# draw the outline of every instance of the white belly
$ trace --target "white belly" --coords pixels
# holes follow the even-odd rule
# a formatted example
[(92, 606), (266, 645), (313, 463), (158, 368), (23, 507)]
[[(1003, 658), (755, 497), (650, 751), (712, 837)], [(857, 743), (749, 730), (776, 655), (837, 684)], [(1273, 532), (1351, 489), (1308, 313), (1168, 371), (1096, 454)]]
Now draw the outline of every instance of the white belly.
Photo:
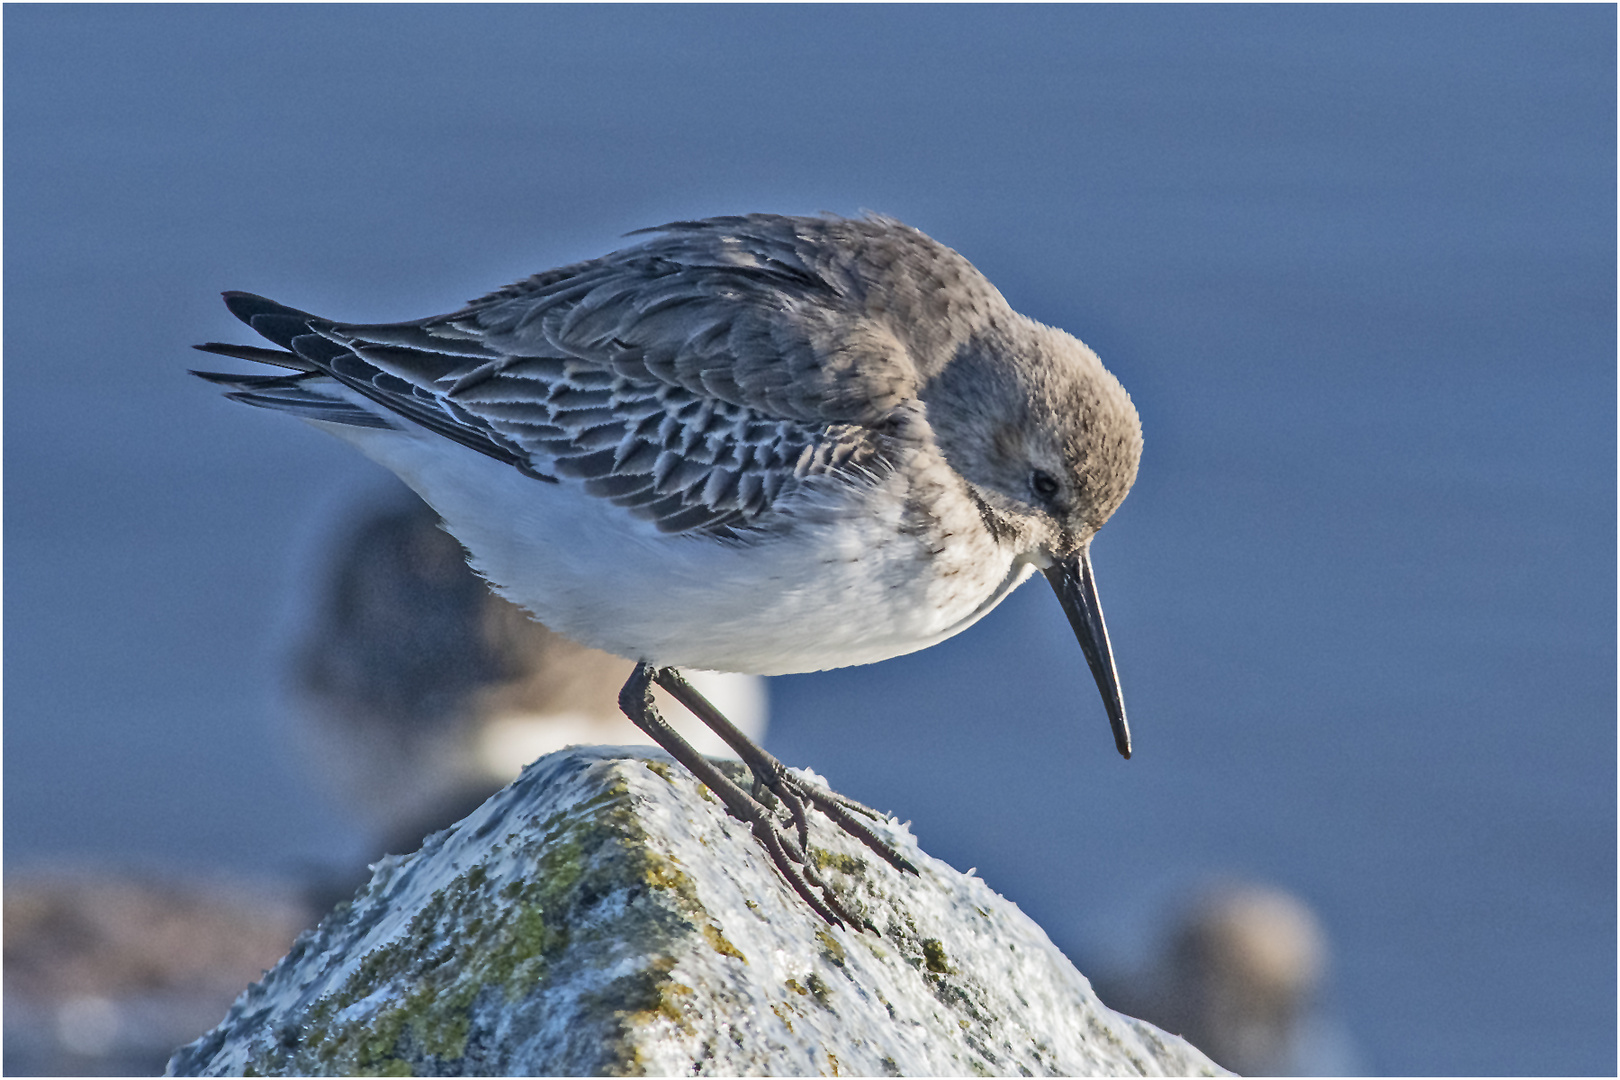
[[(584, 644), (633, 659), (663, 665), (770, 675), (869, 663), (928, 647), (970, 626), (1033, 572), (1034, 567), (995, 547), (972, 520), (939, 523), (946, 537), (899, 530), (904, 501), (878, 489), (861, 502), (831, 513), (823, 503), (800, 519), (801, 528), (751, 544), (724, 543), (704, 536), (665, 534), (610, 502), (587, 494), (574, 484), (540, 482), (483, 455), (434, 437), (321, 424), (397, 473), (432, 505), (471, 554), (471, 563), (507, 598), (532, 612), (548, 626)], [(905, 482), (899, 472), (888, 482), (896, 488)]]

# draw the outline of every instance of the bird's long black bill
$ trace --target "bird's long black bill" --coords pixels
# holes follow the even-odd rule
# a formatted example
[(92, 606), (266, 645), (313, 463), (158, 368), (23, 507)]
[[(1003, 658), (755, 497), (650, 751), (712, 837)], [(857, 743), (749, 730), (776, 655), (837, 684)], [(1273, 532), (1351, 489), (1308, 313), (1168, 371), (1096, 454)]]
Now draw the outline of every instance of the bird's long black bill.
[(1118, 675), (1089, 559), (1089, 551), (1083, 549), (1078, 554), (1054, 563), (1043, 571), (1054, 590), (1072, 626), (1099, 688), (1109, 717), (1118, 750), (1127, 760), (1131, 755), (1131, 741)]

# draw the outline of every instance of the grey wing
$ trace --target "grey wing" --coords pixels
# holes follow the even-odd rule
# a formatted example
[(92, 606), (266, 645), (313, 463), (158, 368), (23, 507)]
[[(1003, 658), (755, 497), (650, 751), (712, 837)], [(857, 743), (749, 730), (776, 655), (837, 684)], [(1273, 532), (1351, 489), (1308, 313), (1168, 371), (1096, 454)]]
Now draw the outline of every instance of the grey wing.
[(494, 351), (500, 359), (463, 373), (457, 391), (498, 372), (515, 357), (559, 357), (583, 360), (637, 382), (681, 387), (694, 395), (752, 409), (762, 416), (814, 425), (845, 423), (881, 426), (897, 406), (915, 395), (920, 378), (916, 342), (901, 340), (892, 327), (925, 325), (931, 312), (915, 311), (917, 294), (951, 295), (928, 272), (939, 264), (951, 268), (974, 296), (996, 293), (960, 256), (896, 222), (754, 215), (662, 225), (659, 238), (597, 260), (553, 270), (499, 290), (450, 315), (411, 324), (346, 328), (409, 348), (454, 342)]
[(733, 530), (759, 523), (782, 495), (807, 478), (845, 468), (875, 469), (876, 445), (871, 433), (856, 425), (812, 425), (776, 419), (752, 409), (670, 385), (634, 380), (579, 359), (521, 358), (453, 393), (449, 400), (531, 454), (531, 460), (559, 476), (581, 481), (587, 491), (623, 506), (668, 532)]
[[(401, 428), (390, 416), (403, 418), (544, 480), (556, 480), (534, 469), (528, 454), (472, 415), (462, 413), (428, 388), (380, 369), (331, 339), (331, 322), (250, 293), (226, 292), (223, 297), (232, 313), (283, 350), (219, 343), (196, 345), (200, 351), (293, 369), (295, 375), (267, 376), (193, 371), (208, 381), (228, 387), (227, 397), (247, 404), (289, 412), (304, 418), (368, 428)], [(381, 412), (365, 408), (332, 388), (335, 382), (384, 407)]]
[(227, 296), (239, 316), (312, 367), (411, 420), (542, 478), (566, 477), (670, 531), (726, 532), (760, 524), (783, 495), (811, 477), (835, 471), (881, 472), (894, 448), (884, 423), (914, 390), (915, 368), (904, 347), (864, 316), (863, 281), (802, 236), (826, 220), (750, 218), (672, 226), (670, 237), (598, 260), (556, 270), (499, 291), (451, 315), (408, 323), (381, 325), (335, 324), (243, 294)]

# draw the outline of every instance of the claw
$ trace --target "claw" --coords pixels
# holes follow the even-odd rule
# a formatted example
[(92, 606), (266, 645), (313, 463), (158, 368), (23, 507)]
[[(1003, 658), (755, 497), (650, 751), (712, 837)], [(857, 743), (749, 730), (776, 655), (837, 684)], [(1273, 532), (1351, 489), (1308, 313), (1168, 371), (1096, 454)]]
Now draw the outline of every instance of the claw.
[(825, 797), (822, 792), (806, 788), (805, 793), (813, 804), (842, 828), (899, 870), (920, 876), (918, 869), (893, 846), (879, 836), (863, 823), (853, 817), (841, 803)]
[(880, 821), (887, 820), (887, 815), (864, 804), (835, 792), (828, 790), (824, 796), (849, 810), (859, 813), (873, 820)]
[(809, 839), (808, 817), (805, 808), (805, 799), (800, 797), (800, 793), (784, 786), (781, 792), (780, 801), (787, 806), (796, 826), (799, 846), (808, 851)]
[(802, 899), (826, 921), (835, 926), (842, 927), (844, 923), (833, 908), (817, 895), (799, 867), (798, 862), (802, 861), (802, 852), (799, 860), (792, 859), (784, 848), (782, 839), (768, 822), (760, 821), (754, 823), (753, 834), (764, 845), (778, 869)]
[(814, 869), (812, 863), (807, 860), (803, 865), (804, 875), (807, 881), (821, 890), (823, 898), (830, 908), (846, 922), (858, 928), (871, 928), (870, 921), (853, 913), (841, 900), (836, 893), (820, 876)]

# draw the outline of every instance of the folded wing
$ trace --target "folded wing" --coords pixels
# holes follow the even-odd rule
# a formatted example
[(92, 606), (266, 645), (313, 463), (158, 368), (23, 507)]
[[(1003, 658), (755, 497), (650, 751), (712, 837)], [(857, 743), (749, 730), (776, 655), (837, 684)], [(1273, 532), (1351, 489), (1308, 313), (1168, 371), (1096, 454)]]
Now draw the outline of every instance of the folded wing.
[[(231, 311), (284, 351), (210, 344), (204, 350), (292, 368), (283, 376), (205, 376), (230, 386), (233, 399), (320, 420), (374, 427), (401, 426), (401, 418), (546, 480), (573, 481), (672, 532), (730, 533), (761, 525), (786, 494), (813, 477), (839, 471), (878, 474), (891, 462), (896, 443), (889, 422), (896, 408), (915, 394), (917, 364), (910, 352), (872, 313), (871, 278), (849, 263), (849, 251), (881, 250), (889, 223), (754, 216), (670, 225), (653, 241), (600, 259), (547, 272), (497, 291), (450, 315), (402, 323), (374, 325), (336, 323), (245, 293), (226, 293)], [(850, 242), (849, 230), (864, 231), (868, 249)], [(922, 235), (905, 229), (905, 244)]]

